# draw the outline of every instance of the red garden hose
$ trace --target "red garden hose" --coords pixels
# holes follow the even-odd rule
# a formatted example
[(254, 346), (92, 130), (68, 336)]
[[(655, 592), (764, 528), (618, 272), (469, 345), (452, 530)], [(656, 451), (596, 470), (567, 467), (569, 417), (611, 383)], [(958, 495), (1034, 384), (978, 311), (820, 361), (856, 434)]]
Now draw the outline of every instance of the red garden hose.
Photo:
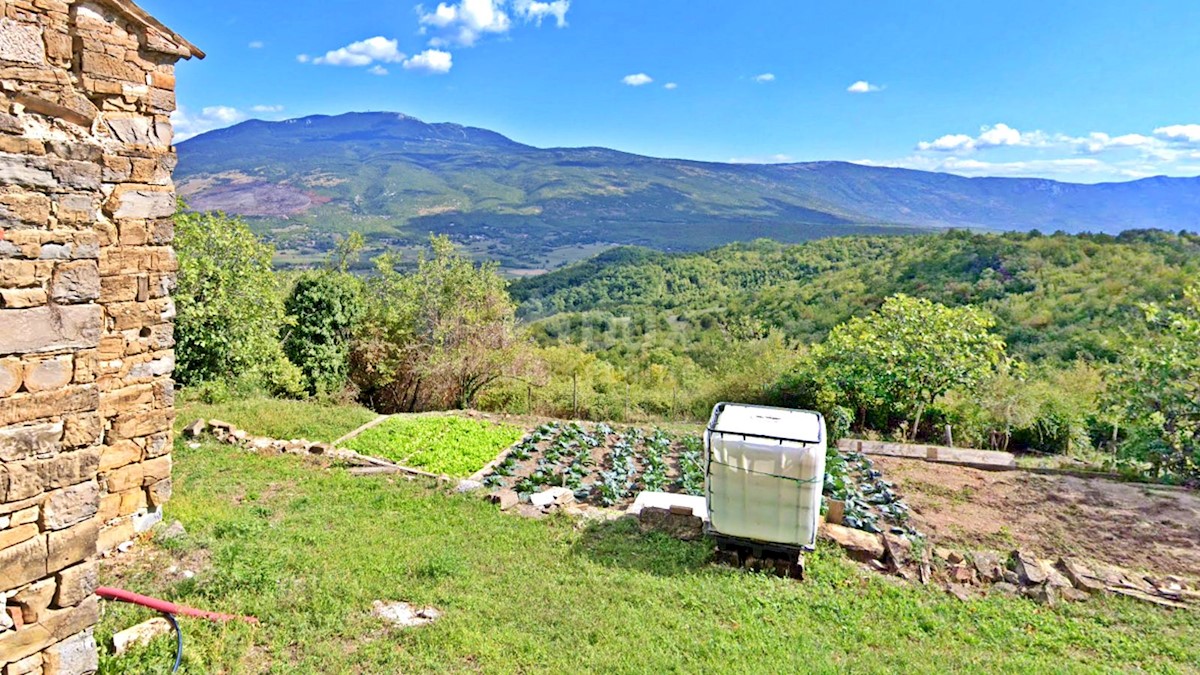
[(259, 624), (258, 619), (254, 617), (232, 615), (206, 611), (179, 605), (167, 601), (146, 596), (120, 589), (108, 587), (98, 587), (95, 592), (98, 596), (107, 600), (114, 600), (141, 605), (166, 614), (175, 614), (202, 618), (218, 622), (225, 622), (235, 620), (240, 620), (252, 624)]

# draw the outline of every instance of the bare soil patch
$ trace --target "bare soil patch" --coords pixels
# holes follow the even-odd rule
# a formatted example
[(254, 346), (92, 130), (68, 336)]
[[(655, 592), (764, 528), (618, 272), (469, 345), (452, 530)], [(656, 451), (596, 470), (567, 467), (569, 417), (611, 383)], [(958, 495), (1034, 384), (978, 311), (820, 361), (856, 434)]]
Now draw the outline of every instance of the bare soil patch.
[(1048, 558), (1064, 555), (1076, 555), (1134, 570), (1164, 574), (1194, 576), (1200, 568), (1200, 494), (1187, 490), (1093, 478), (1033, 474), (1021, 471), (990, 472), (952, 465), (885, 457), (871, 458), (909, 503), (916, 528), (938, 543), (951, 543), (969, 547), (1005, 549), (1020, 548)]

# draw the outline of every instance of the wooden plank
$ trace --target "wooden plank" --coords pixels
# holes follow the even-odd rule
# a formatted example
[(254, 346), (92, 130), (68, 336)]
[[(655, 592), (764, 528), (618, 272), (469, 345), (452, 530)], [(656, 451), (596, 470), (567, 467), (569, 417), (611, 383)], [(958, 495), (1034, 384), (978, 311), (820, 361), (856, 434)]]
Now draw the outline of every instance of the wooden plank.
[(1127, 587), (1107, 586), (1108, 591), (1154, 604), (1175, 609), (1193, 609), (1190, 605), (1165, 599), (1159, 596), (1132, 589)]
[(331, 445), (335, 447), (342, 443), (355, 437), (365, 431), (391, 418), (393, 415), (381, 415), (376, 418), (360, 426), (334, 441)]
[(921, 445), (851, 439), (843, 439), (837, 444), (841, 451), (856, 451), (863, 454), (898, 457), (961, 465), (990, 470), (1010, 470), (1016, 468), (1015, 456), (1010, 453), (970, 449), (952, 448), (933, 445)]

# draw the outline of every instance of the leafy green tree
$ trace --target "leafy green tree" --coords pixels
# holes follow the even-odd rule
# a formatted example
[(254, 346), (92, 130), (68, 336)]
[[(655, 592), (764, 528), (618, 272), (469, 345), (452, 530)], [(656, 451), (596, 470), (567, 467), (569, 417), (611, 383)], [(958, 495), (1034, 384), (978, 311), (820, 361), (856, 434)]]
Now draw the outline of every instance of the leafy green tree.
[(376, 259), (378, 276), (368, 285), (366, 317), (351, 349), (351, 377), (374, 407), (383, 410), (421, 410), (471, 406), (480, 392), (502, 378), (518, 376), (531, 366), (531, 342), (517, 329), (514, 305), (507, 292), (507, 285), (494, 263), (477, 266), (460, 252), (447, 237), (432, 237), (429, 254), (422, 254), (415, 272), (407, 275), (397, 270), (397, 260), (388, 254)]
[(284, 305), (292, 325), (285, 332), (283, 345), (286, 356), (304, 372), (307, 391), (313, 394), (337, 392), (345, 387), (348, 378), (350, 342), (355, 328), (365, 312), (361, 279), (343, 271), (324, 270), (304, 273), (297, 281)]
[(827, 340), (813, 349), (813, 359), (822, 369), (826, 383), (864, 413), (869, 406), (882, 406), (911, 418), (910, 436), (915, 439), (925, 410), (949, 390), (973, 385), (996, 370), (1006, 353), (1003, 340), (990, 332), (995, 320), (988, 314), (973, 307), (950, 308), (930, 301), (901, 294), (888, 298), (879, 310), (865, 317), (854, 318), (834, 328)]
[(1125, 449), (1136, 457), (1149, 462), (1156, 477), (1168, 472), (1178, 477), (1200, 478), (1200, 286), (1190, 288), (1177, 308), (1166, 309), (1156, 304), (1144, 305), (1145, 318), (1152, 331), (1149, 340), (1134, 341), (1113, 367), (1114, 382), (1110, 390), (1110, 399), (1121, 413), (1131, 434)]
[(176, 215), (175, 243), (179, 265), (176, 290), (174, 295), (177, 311), (175, 326), (177, 367), (176, 378), (184, 385), (212, 382), (257, 381), (277, 395), (299, 395), (302, 391), (299, 372), (284, 357), (278, 338), (285, 316), (272, 267), (273, 248), (259, 241), (241, 219), (218, 213), (195, 213), (182, 210)]

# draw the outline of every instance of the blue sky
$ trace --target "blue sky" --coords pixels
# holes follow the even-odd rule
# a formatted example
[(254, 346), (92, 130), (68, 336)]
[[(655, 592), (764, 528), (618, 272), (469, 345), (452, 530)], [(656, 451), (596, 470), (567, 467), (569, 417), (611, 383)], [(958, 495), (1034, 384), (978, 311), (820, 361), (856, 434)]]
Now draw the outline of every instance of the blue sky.
[(207, 52), (208, 58), (179, 65), (177, 129), (182, 137), (253, 117), (273, 119), (382, 109), (492, 129), (521, 142), (543, 147), (598, 145), (649, 155), (719, 161), (847, 160), (975, 175), (1041, 176), (1084, 183), (1152, 176), (1200, 174), (1200, 1), (1104, 0), (982, 2), (955, 0), (722, 1), (708, 0), (471, 0), (420, 5), (404, 0), (206, 0), (141, 0), (142, 6)]

